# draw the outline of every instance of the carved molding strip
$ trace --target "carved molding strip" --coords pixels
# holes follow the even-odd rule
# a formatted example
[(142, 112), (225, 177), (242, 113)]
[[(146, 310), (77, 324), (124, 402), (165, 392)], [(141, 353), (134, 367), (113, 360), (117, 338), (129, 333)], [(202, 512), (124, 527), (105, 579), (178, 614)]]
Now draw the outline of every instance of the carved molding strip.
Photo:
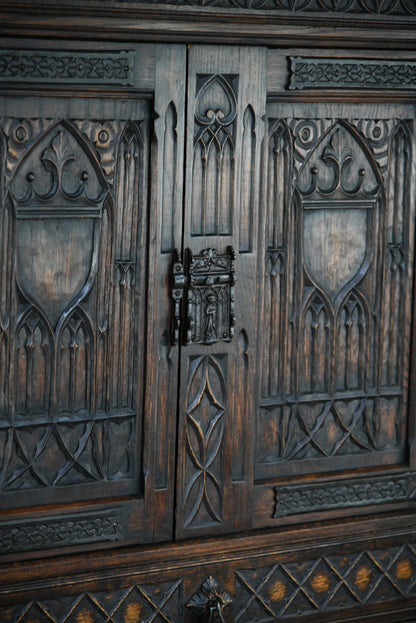
[(129, 86), (132, 82), (133, 51), (122, 51), (99, 53), (73, 52), (62, 52), (35, 50), (31, 51), (15, 50), (4, 50), (0, 51), (0, 82), (24, 82), (47, 83), (54, 81), (61, 83), (115, 85)]
[[(413, 0), (169, 0), (170, 5), (189, 6), (218, 7), (244, 9), (255, 9), (281, 11), (296, 13), (310, 12), (315, 13), (334, 13), (351, 15), (356, 14), (391, 15), (401, 16), (408, 15), (416, 15), (416, 8)], [(160, 0), (141, 0), (146, 4), (156, 4), (160, 6)]]
[(416, 62), (410, 61), (388, 61), (349, 59), (320, 59), (312, 57), (290, 57), (291, 65), (291, 78), (289, 86), (290, 90), (313, 88), (366, 88), (370, 89), (382, 86), (394, 89), (416, 89)]
[(386, 476), (371, 478), (363, 478), (339, 482), (329, 481), (320, 484), (294, 485), (287, 487), (275, 487), (275, 507), (273, 517), (277, 518), (296, 514), (341, 508), (350, 508), (376, 504), (407, 501), (416, 497), (416, 474), (409, 473), (398, 476)]
[(0, 553), (8, 553), (60, 546), (76, 545), (86, 543), (117, 541), (121, 538), (121, 530), (119, 508), (112, 508), (107, 510), (56, 517), (34, 521), (18, 521), (2, 524), (0, 528)]

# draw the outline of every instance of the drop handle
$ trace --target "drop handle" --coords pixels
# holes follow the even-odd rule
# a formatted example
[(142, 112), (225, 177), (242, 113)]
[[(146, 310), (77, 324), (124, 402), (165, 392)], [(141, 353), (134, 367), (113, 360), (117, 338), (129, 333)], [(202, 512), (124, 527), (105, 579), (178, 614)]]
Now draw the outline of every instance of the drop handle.
[(202, 583), (199, 589), (190, 599), (186, 605), (190, 612), (192, 617), (192, 623), (226, 623), (224, 616), (224, 610), (232, 603), (232, 599), (228, 593), (224, 590), (215, 578), (208, 576)]

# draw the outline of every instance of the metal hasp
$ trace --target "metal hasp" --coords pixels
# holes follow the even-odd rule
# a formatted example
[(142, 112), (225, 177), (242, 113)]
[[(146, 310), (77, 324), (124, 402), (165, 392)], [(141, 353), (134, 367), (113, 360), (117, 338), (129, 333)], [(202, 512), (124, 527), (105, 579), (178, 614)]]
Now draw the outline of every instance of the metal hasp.
[(192, 596), (186, 605), (192, 615), (192, 621), (196, 623), (226, 623), (223, 615), (224, 609), (232, 603), (232, 599), (229, 594), (225, 592), (215, 578), (208, 576), (201, 585), (199, 590)]
[(178, 249), (175, 249), (173, 255), (173, 259), (171, 267), (171, 296), (174, 302), (173, 313), (172, 343), (175, 345), (179, 342), (181, 329), (181, 302), (186, 284), (187, 280), (185, 275), (183, 266)]
[(188, 286), (186, 295), (187, 325), (184, 344), (196, 343), (213, 344), (219, 341), (229, 341), (233, 338), (235, 322), (234, 307), (234, 287), (236, 279), (235, 270), (235, 253), (233, 248), (228, 246), (225, 254), (219, 254), (214, 248), (203, 249), (199, 255), (193, 255), (191, 251), (187, 249), (186, 262), (186, 270), (188, 277)]
[[(200, 254), (195, 255), (187, 248), (185, 252), (185, 268), (183, 267), (178, 250), (175, 250), (171, 267), (171, 296), (173, 300), (173, 320), (172, 341), (174, 345), (182, 340), (183, 344), (200, 343), (209, 345), (221, 341), (231, 341), (234, 334), (235, 319), (234, 308), (234, 287), (236, 279), (235, 270), (235, 253), (233, 248), (229, 246), (224, 254), (219, 254), (217, 250), (210, 248), (202, 250)], [(181, 300), (184, 299), (183, 310), (186, 314), (186, 322), (181, 324), (182, 308)]]

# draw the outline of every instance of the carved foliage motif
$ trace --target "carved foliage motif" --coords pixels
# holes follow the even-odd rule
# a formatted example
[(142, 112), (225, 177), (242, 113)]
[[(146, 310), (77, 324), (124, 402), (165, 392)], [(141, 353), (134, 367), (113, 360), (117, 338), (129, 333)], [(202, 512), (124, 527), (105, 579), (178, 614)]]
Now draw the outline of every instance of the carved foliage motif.
[(131, 80), (133, 57), (133, 52), (107, 52), (105, 56), (93, 53), (40, 51), (36, 50), (30, 53), (22, 50), (0, 50), (0, 81), (49, 82), (59, 79), (62, 83), (72, 83), (129, 85)]
[(26, 522), (15, 522), (11, 524), (2, 524), (0, 531), (0, 551), (3, 553), (34, 550), (46, 547), (72, 545), (87, 542), (117, 541), (120, 537), (120, 525), (117, 510), (113, 509), (107, 511), (97, 511), (92, 514), (78, 512), (76, 516), (69, 516), (30, 523)]
[(183, 593), (182, 580), (177, 580), (172, 583), (161, 582), (157, 583), (135, 584), (122, 588), (117, 588), (110, 591), (103, 591), (87, 592), (60, 598), (41, 599), (11, 607), (1, 609), (2, 620), (6, 623), (18, 622), (23, 623), (65, 623), (71, 621), (90, 621), (95, 623), (138, 621), (149, 623), (156, 621), (162, 621), (166, 623), (178, 623), (178, 612), (182, 606)]
[(291, 57), (291, 76), (290, 89), (323, 88), (335, 87), (342, 88), (375, 88), (384, 87), (396, 89), (416, 89), (416, 63), (409, 61), (400, 62), (390, 61), (381, 62), (372, 60), (361, 62), (356, 59), (320, 59), (304, 57)]
[(382, 504), (392, 502), (406, 501), (415, 497), (416, 491), (416, 481), (413, 474), (406, 474), (401, 476), (386, 476), (374, 478), (355, 479), (351, 481), (331, 482), (309, 485), (292, 485), (288, 487), (275, 487), (275, 493), (276, 503), (274, 517), (286, 516), (295, 514), (342, 508), (358, 507), (373, 504)]
[[(406, 181), (410, 176), (411, 138), (406, 122), (359, 120), (322, 120), (281, 120), (272, 123), (269, 146), (269, 193), (266, 226), (266, 275), (263, 304), (270, 332), (264, 343), (262, 392), (265, 399), (260, 412), (258, 444), (260, 462), (330, 456), (398, 447), (402, 444), (401, 420), (406, 397), (401, 384), (408, 360), (407, 340), (396, 327), (408, 327), (409, 315), (405, 316), (410, 293), (404, 278), (410, 257), (409, 241), (404, 232), (405, 223), (411, 223), (410, 203)], [(373, 236), (379, 228), (386, 232), (386, 238)], [(365, 398), (366, 392), (378, 392), (379, 398)], [(297, 251), (289, 251), (293, 242)], [(296, 397), (286, 402), (285, 396)]]
[(196, 236), (209, 235), (232, 235), (232, 219), (234, 195), (234, 178), (235, 174), (233, 159), (235, 140), (235, 124), (237, 113), (238, 75), (199, 75), (196, 88), (193, 169), (192, 210), (192, 234)]
[[(144, 178), (143, 141), (139, 125), (129, 122), (55, 122), (31, 120), (23, 122), (6, 119), (4, 123), (7, 193), (1, 209), (1, 325), (0, 355), (2, 391), (0, 419), (1, 485), (3, 489), (26, 489), (134, 477), (133, 445), (135, 441), (134, 339), (138, 314), (135, 280), (141, 204), (140, 187)], [(117, 185), (113, 191), (114, 168)]]
[(226, 408), (226, 395), (225, 376), (226, 356), (207, 356), (191, 358), (190, 362), (186, 419), (186, 439), (185, 526), (201, 526), (222, 523), (223, 489), (221, 479), (224, 449), (223, 445)]
[(235, 617), (237, 623), (248, 623), (256, 620), (270, 621), (351, 607), (358, 604), (369, 604), (381, 601), (401, 600), (416, 593), (416, 577), (414, 572), (416, 564), (416, 553), (414, 545), (404, 545), (387, 549), (376, 549), (351, 554), (326, 556), (299, 562), (283, 562), (267, 567), (236, 572), (236, 592), (235, 601), (240, 607)]

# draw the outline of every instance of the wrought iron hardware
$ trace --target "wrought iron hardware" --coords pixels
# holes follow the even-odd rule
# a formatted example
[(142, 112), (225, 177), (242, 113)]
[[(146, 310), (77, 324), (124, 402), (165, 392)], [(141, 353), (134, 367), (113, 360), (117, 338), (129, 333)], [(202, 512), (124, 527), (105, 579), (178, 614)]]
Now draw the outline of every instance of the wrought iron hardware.
[[(235, 270), (235, 253), (232, 247), (227, 247), (226, 253), (220, 255), (216, 249), (209, 248), (202, 250), (200, 254), (194, 255), (188, 248), (185, 253), (185, 270), (180, 259), (179, 252), (175, 250), (172, 267), (171, 282), (171, 295), (174, 302), (173, 325), (173, 343), (177, 343), (182, 335), (182, 343), (187, 344), (194, 343), (213, 344), (219, 341), (231, 341), (234, 334), (235, 319), (234, 308), (234, 287), (236, 279)], [(181, 317), (185, 313), (185, 322), (181, 324)]]
[(208, 576), (201, 585), (199, 590), (192, 596), (186, 605), (192, 615), (192, 620), (196, 623), (226, 623), (222, 612), (232, 603), (232, 599), (228, 593), (224, 590), (215, 578)]
[(173, 317), (173, 323), (172, 340), (173, 344), (177, 344), (180, 338), (181, 324), (181, 302), (186, 284), (187, 280), (185, 275), (183, 266), (178, 249), (174, 249), (173, 260), (171, 270), (171, 296), (174, 302)]

